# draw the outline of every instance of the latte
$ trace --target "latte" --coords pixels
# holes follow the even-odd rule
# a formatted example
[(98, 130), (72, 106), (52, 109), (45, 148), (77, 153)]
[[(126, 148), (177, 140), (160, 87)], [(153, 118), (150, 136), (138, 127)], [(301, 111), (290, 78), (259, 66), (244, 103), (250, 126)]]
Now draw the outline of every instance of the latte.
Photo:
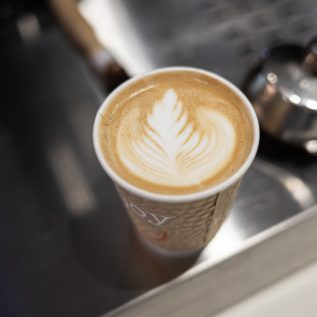
[(236, 172), (246, 160), (251, 150), (253, 139), (253, 131), (252, 122), (243, 100), (231, 89), (226, 85), (218, 80), (202, 73), (188, 70), (171, 71), (155, 73), (127, 85), (118, 93), (113, 95), (104, 111), (98, 126), (99, 142), (104, 158), (112, 169), (124, 180), (137, 187), (150, 192), (173, 195), (197, 192), (222, 182)]

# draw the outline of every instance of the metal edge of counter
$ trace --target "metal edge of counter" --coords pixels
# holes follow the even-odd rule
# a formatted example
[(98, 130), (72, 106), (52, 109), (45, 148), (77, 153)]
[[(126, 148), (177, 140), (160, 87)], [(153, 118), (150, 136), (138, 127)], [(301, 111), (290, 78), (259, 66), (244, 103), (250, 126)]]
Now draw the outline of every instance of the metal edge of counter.
[(211, 259), (199, 264), (172, 281), (154, 289), (102, 316), (102, 317), (149, 316), (153, 317), (170, 316), (192, 317), (209, 316), (226, 308), (280, 279), (312, 261), (317, 259), (317, 204), (303, 212), (247, 240), (230, 256), (215, 261)]

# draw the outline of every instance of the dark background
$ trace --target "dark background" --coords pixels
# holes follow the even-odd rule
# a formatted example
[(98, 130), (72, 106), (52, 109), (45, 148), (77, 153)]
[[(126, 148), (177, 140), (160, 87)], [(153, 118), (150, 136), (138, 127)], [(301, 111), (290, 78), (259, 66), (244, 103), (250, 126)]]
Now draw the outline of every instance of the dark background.
[[(44, 1), (0, 1), (0, 80), (1, 84), (0, 133), (0, 317), (24, 316), (97, 316), (131, 297), (131, 290), (123, 291), (123, 297), (111, 284), (111, 273), (105, 277), (107, 284), (94, 275), (96, 270), (86, 268), (85, 261), (93, 266), (95, 259), (85, 253), (87, 259), (80, 260), (81, 255), (76, 254), (76, 234), (81, 230), (89, 230), (94, 222), (101, 222), (94, 216), (104, 204), (94, 198), (96, 191), (103, 191), (109, 182), (101, 172), (94, 156), (91, 139), (91, 129), (95, 113), (105, 93), (100, 90), (84, 64), (67, 42), (52, 18)], [(23, 38), (18, 24), (37, 22), (39, 32), (28, 38)], [(105, 256), (96, 259), (110, 271), (113, 264)], [(123, 212), (121, 217), (117, 217), (122, 230), (130, 231)], [(78, 253), (91, 246), (83, 237)], [(110, 220), (105, 212), (102, 222), (115, 224), (117, 220)], [(110, 248), (104, 244), (99, 251), (103, 255)], [(103, 199), (107, 200), (108, 195), (116, 195), (110, 186), (110, 192), (105, 194)], [(112, 240), (105, 234), (100, 243)], [(80, 236), (94, 239), (93, 233)], [(81, 223), (85, 217), (87, 227), (82, 228)], [(84, 174), (84, 168), (90, 175)]]

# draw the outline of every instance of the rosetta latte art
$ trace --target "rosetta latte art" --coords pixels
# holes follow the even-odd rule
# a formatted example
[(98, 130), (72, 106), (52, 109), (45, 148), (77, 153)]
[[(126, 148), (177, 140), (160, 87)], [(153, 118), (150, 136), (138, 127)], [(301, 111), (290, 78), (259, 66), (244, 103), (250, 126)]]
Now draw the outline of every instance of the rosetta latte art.
[[(189, 186), (198, 184), (218, 173), (227, 163), (230, 159), (235, 146), (235, 131), (231, 122), (221, 112), (199, 105), (196, 115), (188, 112), (173, 89), (169, 89), (160, 101), (154, 103), (151, 112), (144, 118), (137, 113), (121, 127), (122, 131), (119, 131), (117, 146), (120, 159), (128, 171), (142, 179), (162, 185), (177, 186)], [(135, 136), (136, 119), (146, 121), (137, 123), (139, 127), (137, 136)], [(128, 138), (129, 134), (135, 137)]]

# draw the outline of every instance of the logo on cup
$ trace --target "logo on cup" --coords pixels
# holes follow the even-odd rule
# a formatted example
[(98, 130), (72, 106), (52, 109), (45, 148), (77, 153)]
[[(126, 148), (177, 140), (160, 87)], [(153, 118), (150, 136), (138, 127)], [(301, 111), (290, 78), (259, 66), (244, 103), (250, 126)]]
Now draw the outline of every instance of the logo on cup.
[(140, 218), (151, 224), (156, 226), (160, 226), (167, 223), (168, 220), (176, 217), (172, 216), (166, 216), (146, 211), (137, 206), (133, 203), (128, 202), (125, 198), (124, 201), (127, 208), (131, 210), (136, 215)]

